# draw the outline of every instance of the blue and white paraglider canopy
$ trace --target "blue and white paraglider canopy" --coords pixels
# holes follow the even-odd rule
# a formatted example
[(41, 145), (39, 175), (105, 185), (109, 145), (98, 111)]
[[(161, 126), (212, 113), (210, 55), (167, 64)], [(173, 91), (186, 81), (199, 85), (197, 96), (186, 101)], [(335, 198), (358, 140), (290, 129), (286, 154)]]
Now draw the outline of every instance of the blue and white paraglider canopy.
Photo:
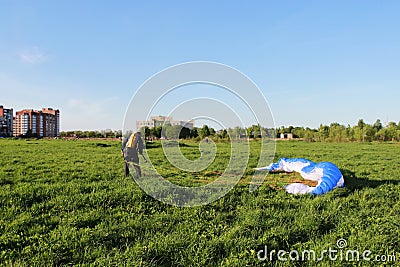
[(260, 168), (256, 168), (256, 170), (262, 170), (274, 172), (277, 171), (293, 172), (294, 171), (299, 173), (304, 179), (318, 182), (315, 187), (310, 186), (300, 183), (293, 183), (285, 186), (285, 190), (289, 193), (296, 194), (303, 194), (310, 193), (314, 195), (320, 195), (328, 192), (338, 187), (344, 187), (344, 179), (342, 174), (337, 166), (330, 162), (324, 162), (316, 163), (303, 158), (280, 158), (277, 163), (272, 163), (268, 166)]

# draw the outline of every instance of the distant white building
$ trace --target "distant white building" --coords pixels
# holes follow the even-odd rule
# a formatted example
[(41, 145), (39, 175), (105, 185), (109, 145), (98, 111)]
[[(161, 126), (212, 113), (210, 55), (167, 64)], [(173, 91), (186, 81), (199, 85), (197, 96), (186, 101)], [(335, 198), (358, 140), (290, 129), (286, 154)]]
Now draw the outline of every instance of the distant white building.
[(280, 139), (293, 139), (293, 134), (291, 133), (280, 133)]
[(162, 126), (164, 123), (172, 125), (178, 125), (191, 129), (194, 127), (194, 120), (184, 121), (182, 120), (178, 121), (174, 121), (172, 117), (170, 116), (164, 116), (158, 115), (160, 116), (153, 116), (149, 119), (151, 120), (136, 121), (136, 129), (139, 129), (143, 127), (153, 128), (158, 126)]

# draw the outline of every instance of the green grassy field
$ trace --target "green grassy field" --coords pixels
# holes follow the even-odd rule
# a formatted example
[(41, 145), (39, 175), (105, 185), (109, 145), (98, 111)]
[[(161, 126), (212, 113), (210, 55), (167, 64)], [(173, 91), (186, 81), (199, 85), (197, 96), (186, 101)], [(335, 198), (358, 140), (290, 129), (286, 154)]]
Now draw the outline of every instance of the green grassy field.
[[(145, 194), (132, 179), (123, 177), (123, 162), (120, 153), (120, 143), (115, 141), (17, 140), (0, 139), (0, 264), (20, 266), (100, 265), (155, 266), (253, 266), (257, 265), (276, 266), (400, 266), (400, 143), (327, 143), (277, 142), (276, 157), (305, 157), (314, 161), (332, 161), (338, 165), (345, 177), (345, 188), (335, 190), (325, 195), (316, 197), (309, 195), (297, 196), (288, 194), (280, 188), (293, 179), (300, 179), (294, 174), (269, 174), (264, 183), (257, 191), (250, 194), (248, 184), (257, 161), (258, 142), (251, 142), (252, 152), (249, 165), (242, 180), (226, 196), (206, 206), (190, 208), (182, 208), (166, 205)], [(153, 143), (147, 150), (158, 171), (173, 183), (189, 186), (199, 186), (217, 178), (227, 165), (230, 144), (218, 143), (217, 159), (206, 170), (196, 173), (182, 173), (167, 162), (158, 143)], [(322, 251), (330, 248), (345, 253), (349, 250), (365, 251), (370, 250), (371, 261), (347, 261), (344, 257), (331, 261), (327, 255), (321, 260), (290, 260), (288, 253), (284, 256), (288, 261), (278, 261), (276, 254), (278, 250), (295, 251), (314, 250), (319, 258)], [(196, 143), (188, 142), (182, 148), (183, 154), (192, 159), (200, 156)], [(269, 251), (276, 250), (273, 258), (260, 261), (257, 255), (266, 245)], [(335, 244), (341, 237), (347, 241), (347, 246), (339, 250)], [(375, 262), (377, 255), (389, 255), (385, 261)]]

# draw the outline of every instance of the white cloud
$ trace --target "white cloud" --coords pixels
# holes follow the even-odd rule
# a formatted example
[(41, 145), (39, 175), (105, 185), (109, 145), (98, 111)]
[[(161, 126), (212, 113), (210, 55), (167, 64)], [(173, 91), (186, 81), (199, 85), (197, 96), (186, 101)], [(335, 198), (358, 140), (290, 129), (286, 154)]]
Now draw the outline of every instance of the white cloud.
[(21, 61), (25, 63), (32, 64), (36, 64), (44, 62), (47, 58), (47, 56), (39, 47), (35, 46), (33, 46), (18, 53), (18, 55)]

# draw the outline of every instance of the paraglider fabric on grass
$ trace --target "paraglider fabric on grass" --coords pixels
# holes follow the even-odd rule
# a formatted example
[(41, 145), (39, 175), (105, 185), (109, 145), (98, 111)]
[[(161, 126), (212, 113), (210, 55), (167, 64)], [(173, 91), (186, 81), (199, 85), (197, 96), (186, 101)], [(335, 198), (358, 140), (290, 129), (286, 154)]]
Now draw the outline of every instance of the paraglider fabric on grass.
[(310, 186), (300, 183), (293, 183), (286, 186), (285, 189), (288, 193), (297, 194), (304, 194), (309, 193), (315, 195), (320, 195), (329, 192), (335, 188), (344, 186), (344, 179), (342, 174), (337, 166), (330, 162), (324, 162), (316, 163), (304, 158), (280, 158), (277, 163), (272, 163), (268, 166), (260, 168), (256, 168), (256, 170), (262, 170), (274, 172), (277, 171), (293, 172), (294, 171), (299, 173), (304, 179), (318, 182), (315, 187)]

